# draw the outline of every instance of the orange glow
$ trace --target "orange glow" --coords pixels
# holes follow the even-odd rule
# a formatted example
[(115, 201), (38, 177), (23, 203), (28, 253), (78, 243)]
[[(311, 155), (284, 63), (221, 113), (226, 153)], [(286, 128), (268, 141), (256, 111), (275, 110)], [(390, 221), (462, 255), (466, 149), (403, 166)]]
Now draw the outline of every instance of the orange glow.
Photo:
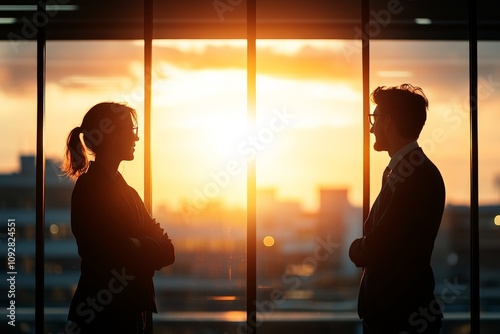
[(237, 299), (236, 296), (214, 296), (209, 298), (212, 300), (217, 301), (235, 301)]
[(275, 241), (273, 237), (271, 236), (267, 236), (263, 238), (263, 244), (267, 247), (272, 247), (274, 245)]
[(287, 265), (286, 272), (287, 274), (300, 276), (304, 277), (308, 277), (312, 275), (314, 273), (315, 269), (313, 265), (311, 264), (305, 263), (307, 264), (304, 263), (300, 264), (291, 264)]
[[(262, 131), (260, 139), (247, 132), (246, 40), (170, 40), (154, 42), (152, 127), (153, 195), (155, 206), (164, 203), (173, 209), (181, 209), (184, 203), (198, 212), (214, 201), (233, 207), (245, 208), (246, 203), (246, 162), (257, 155), (257, 186), (277, 188), (284, 199), (297, 200), (305, 210), (314, 211), (318, 206), (318, 191), (319, 187), (348, 188), (350, 203), (360, 205), (362, 201), (362, 109), (360, 53), (352, 51), (347, 58), (345, 50), (356, 50), (351, 41), (311, 40), (257, 40), (257, 136)], [(61, 159), (66, 136), (73, 127), (79, 125), (85, 112), (95, 103), (112, 100), (127, 103), (139, 111), (140, 140), (136, 146), (136, 161), (123, 163), (120, 169), (129, 183), (141, 193), (143, 186), (142, 110), (143, 102), (143, 43), (130, 41), (74, 42), (50, 42), (47, 58), (47, 107), (46, 155), (50, 158)], [(454, 54), (464, 58), (463, 68), (452, 67), (452, 73), (463, 73), (463, 82), (454, 78), (452, 83), (443, 71), (443, 82), (436, 83), (428, 74), (451, 69), (434, 66), (432, 52), (423, 63), (401, 62), (413, 50), (425, 51), (428, 46), (442, 47), (428, 42), (376, 43), (373, 48), (372, 61), (373, 85), (393, 85), (408, 77), (413, 82), (422, 86), (430, 101), (428, 120), (419, 140), (425, 151), (439, 167), (447, 184), (448, 201), (457, 204), (468, 200), (468, 183), (460, 176), (468, 174), (468, 120), (462, 106), (467, 89), (467, 53), (461, 54), (462, 43)], [(15, 170), (19, 153), (35, 153), (36, 125), (33, 121), (36, 108), (36, 77), (32, 76), (24, 81), (22, 89), (2, 89), (0, 93), (4, 106), (0, 130), (9, 140), (0, 147), (2, 155), (0, 170), (7, 172)], [(498, 103), (498, 93), (482, 101), (481, 133), (494, 141), (496, 117), (492, 111)], [(498, 171), (498, 160), (484, 159), (480, 182), (484, 183), (481, 201), (496, 201), (496, 191), (489, 184)], [(6, 80), (17, 75), (3, 75), (5, 71), (23, 71), (27, 65), (24, 60), (36, 55), (35, 50), (21, 58), (11, 54), (7, 43), (3, 45), (6, 60), (13, 67), (6, 67), (0, 75), (6, 88), (12, 86)], [(386, 153), (371, 152), (372, 201), (381, 185), (379, 176), (389, 159)], [(485, 158), (496, 156), (494, 145), (484, 145), (481, 151)], [(287, 122), (276, 122), (277, 114), (291, 116)], [(11, 124), (23, 124), (22, 130)], [(455, 48), (455, 44), (449, 43), (446, 48)], [(450, 66), (458, 66), (458, 62), (450, 62)], [(442, 90), (452, 84), (454, 89)], [(460, 147), (459, 152), (449, 147)]]
[[(246, 317), (246, 312), (242, 311), (228, 311), (226, 312), (222, 312), (222, 317), (224, 321), (229, 322), (241, 322), (245, 321)], [(213, 312), (210, 312), (210, 316), (213, 320)]]

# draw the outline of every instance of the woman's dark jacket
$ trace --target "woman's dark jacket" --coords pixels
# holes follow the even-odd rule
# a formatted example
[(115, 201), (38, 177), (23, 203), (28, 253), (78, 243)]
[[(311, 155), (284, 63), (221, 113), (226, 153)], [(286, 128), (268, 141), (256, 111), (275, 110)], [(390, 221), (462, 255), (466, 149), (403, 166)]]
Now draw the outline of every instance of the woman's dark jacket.
[[(154, 297), (153, 276), (155, 271), (173, 263), (175, 259), (174, 248), (168, 236), (151, 217), (137, 192), (127, 184), (119, 172), (114, 179), (97, 163), (91, 163), (89, 170), (78, 178), (73, 191), (71, 207), (71, 223), (72, 231), (76, 239), (81, 260), (81, 275), (70, 308), (68, 319), (84, 328), (88, 326), (93, 327), (106, 322), (135, 317), (141, 312), (146, 311), (156, 312)], [(139, 249), (130, 238), (137, 238), (140, 242)]]

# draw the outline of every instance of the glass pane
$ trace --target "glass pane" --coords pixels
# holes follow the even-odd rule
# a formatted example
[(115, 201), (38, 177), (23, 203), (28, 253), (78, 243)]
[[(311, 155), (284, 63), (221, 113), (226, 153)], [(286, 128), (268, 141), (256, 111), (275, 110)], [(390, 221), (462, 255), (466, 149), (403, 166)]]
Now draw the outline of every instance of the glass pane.
[(1, 158), (0, 163), (0, 261), (3, 265), (0, 283), (0, 302), (2, 306), (0, 331), (5, 332), (11, 331), (14, 325), (23, 332), (33, 331), (35, 278), (34, 264), (35, 248), (35, 208), (36, 204), (35, 191), (36, 111), (36, 43), (25, 41), (19, 44), (14, 44), (9, 41), (0, 42), (0, 99), (2, 103), (2, 110), (0, 114), (0, 130), (2, 134), (0, 145)]
[(500, 285), (497, 279), (500, 275), (500, 269), (498, 263), (500, 228), (500, 156), (498, 150), (498, 144), (500, 140), (500, 134), (498, 130), (500, 95), (499, 91), (500, 63), (498, 56), (500, 49), (500, 42), (481, 42), (478, 46), (478, 58), (479, 72), (478, 82), (479, 170), (479, 200), (480, 274), (481, 318), (481, 332), (490, 333), (500, 332), (500, 319), (498, 315), (500, 310)]
[(352, 265), (348, 257), (348, 248), (353, 237), (361, 234), (362, 218), (362, 131), (361, 52), (355, 52), (346, 57), (346, 46), (361, 50), (361, 42), (330, 40), (259, 40), (257, 54), (257, 135), (247, 150), (257, 156), (257, 202), (258, 316), (259, 333), (327, 332), (355, 333), (360, 327), (356, 312), (360, 271)]
[(157, 300), (161, 310), (157, 317), (156, 327), (162, 331), (196, 332), (208, 326), (219, 331), (235, 332), (237, 323), (245, 319), (246, 269), (246, 157), (241, 147), (245, 142), (246, 122), (246, 41), (235, 40), (154, 40), (153, 81), (152, 144), (153, 176), (153, 213), (167, 230), (176, 248), (176, 263), (161, 271), (155, 278), (157, 289)]
[[(46, 155), (47, 159), (46, 178), (46, 218), (45, 265), (45, 308), (46, 330), (55, 333), (64, 332), (70, 303), (80, 276), (80, 260), (75, 238), (71, 230), (70, 214), (71, 196), (74, 183), (61, 174), (60, 165), (63, 158), (67, 136), (73, 128), (82, 124), (83, 117), (91, 107), (98, 103), (110, 101), (126, 103), (137, 110), (139, 117), (139, 137), (142, 137), (143, 101), (143, 46), (141, 42), (129, 41), (75, 41), (67, 42), (52, 41), (47, 43), (46, 126)], [(140, 140), (136, 146), (135, 159), (131, 162), (122, 162), (119, 168), (127, 183), (143, 194), (143, 147)], [(84, 307), (83, 312), (89, 311)]]
[[(440, 170), (446, 186), (446, 204), (439, 232), (435, 244), (432, 259), (435, 281), (435, 295), (439, 304), (444, 311), (443, 333), (455, 333), (468, 327), (469, 319), (469, 274), (470, 270), (469, 241), (469, 218), (468, 214), (470, 189), (469, 180), (469, 118), (468, 95), (469, 91), (468, 60), (468, 44), (464, 42), (422, 41), (376, 41), (371, 44), (371, 76), (370, 81), (372, 90), (379, 86), (391, 86), (408, 83), (421, 87), (429, 100), (427, 119), (418, 141), (424, 152)], [(390, 159), (386, 152), (376, 152), (372, 151), (371, 184), (372, 202), (375, 198), (380, 188), (382, 173)]]

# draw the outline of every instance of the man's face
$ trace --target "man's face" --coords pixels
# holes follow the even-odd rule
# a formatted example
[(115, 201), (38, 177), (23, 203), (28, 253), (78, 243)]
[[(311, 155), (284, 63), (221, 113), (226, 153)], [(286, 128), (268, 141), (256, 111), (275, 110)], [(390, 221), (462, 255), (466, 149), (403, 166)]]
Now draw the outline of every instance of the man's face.
[(390, 117), (389, 115), (383, 114), (380, 111), (379, 107), (377, 106), (374, 111), (374, 122), (370, 129), (370, 133), (373, 133), (375, 137), (375, 141), (373, 146), (376, 151), (386, 151), (389, 149), (388, 136), (386, 129), (387, 122)]

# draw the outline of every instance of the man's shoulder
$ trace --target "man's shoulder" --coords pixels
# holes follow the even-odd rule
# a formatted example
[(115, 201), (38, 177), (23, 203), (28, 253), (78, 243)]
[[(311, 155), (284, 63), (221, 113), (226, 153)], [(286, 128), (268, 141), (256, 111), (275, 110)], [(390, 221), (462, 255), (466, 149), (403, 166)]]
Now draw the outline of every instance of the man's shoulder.
[(430, 171), (440, 173), (438, 168), (428, 156), (424, 152), (421, 147), (417, 147), (405, 155), (402, 160), (397, 166), (402, 168), (411, 166), (416, 169), (420, 169), (424, 171)]
[(428, 157), (421, 148), (418, 147), (409, 152), (399, 161), (394, 170), (394, 179), (400, 182), (405, 181), (412, 183), (413, 182), (421, 183), (422, 182), (427, 184), (432, 183), (444, 183), (440, 172), (438, 168)]
[(429, 173), (435, 174), (437, 176), (441, 177), (441, 173), (440, 173), (439, 169), (429, 157), (425, 154), (421, 148), (419, 150), (422, 157), (421, 165), (423, 170)]
[(425, 154), (421, 148), (419, 148), (420, 153), (418, 153), (421, 158), (419, 164), (415, 164), (415, 172), (416, 182), (421, 182), (423, 186), (424, 184), (433, 189), (436, 193), (440, 192), (444, 192), (444, 181), (441, 173), (439, 169), (429, 157)]

